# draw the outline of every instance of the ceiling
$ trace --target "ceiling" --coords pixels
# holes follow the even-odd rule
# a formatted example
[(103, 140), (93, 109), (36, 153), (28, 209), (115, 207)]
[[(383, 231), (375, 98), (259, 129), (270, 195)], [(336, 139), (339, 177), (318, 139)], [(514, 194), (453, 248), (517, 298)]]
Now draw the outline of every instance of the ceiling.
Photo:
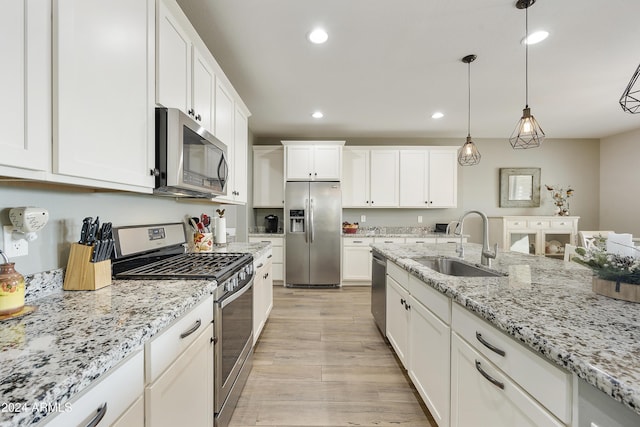
[[(525, 12), (516, 8), (514, 0), (177, 0), (252, 113), (249, 126), (256, 137), (342, 138), (377, 137), (459, 138), (462, 144), (466, 136), (468, 100), (467, 67), (460, 59), (469, 53), (479, 56), (471, 65), (471, 135), (475, 138), (508, 138), (525, 107), (525, 48), (521, 41), (525, 34)], [(640, 0), (538, 0), (529, 10), (529, 33), (542, 28), (551, 34), (545, 41), (529, 47), (529, 107), (549, 138), (601, 138), (640, 127), (640, 116), (623, 112), (618, 101), (640, 61), (639, 38)], [(312, 45), (305, 36), (315, 26), (324, 26), (330, 37), (324, 45)], [(325, 118), (313, 119), (310, 113), (322, 110)], [(446, 115), (437, 121), (430, 116), (438, 110)]]

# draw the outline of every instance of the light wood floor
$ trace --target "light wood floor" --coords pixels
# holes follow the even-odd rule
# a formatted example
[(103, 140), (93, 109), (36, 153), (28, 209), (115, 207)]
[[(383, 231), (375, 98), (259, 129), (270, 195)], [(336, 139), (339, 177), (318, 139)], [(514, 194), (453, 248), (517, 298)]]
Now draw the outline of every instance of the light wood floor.
[(255, 348), (254, 365), (234, 413), (229, 427), (267, 426), (324, 426), (436, 426), (391, 349), (377, 330), (370, 312), (370, 287), (347, 287), (339, 289), (292, 289), (274, 286), (274, 306), (269, 320)]

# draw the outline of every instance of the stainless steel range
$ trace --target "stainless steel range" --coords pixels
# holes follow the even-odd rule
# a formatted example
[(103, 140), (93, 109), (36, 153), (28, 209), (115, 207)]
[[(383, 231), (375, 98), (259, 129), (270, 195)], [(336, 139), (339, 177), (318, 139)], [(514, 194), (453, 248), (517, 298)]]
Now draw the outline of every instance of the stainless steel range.
[(245, 253), (186, 253), (186, 233), (183, 223), (163, 224), (114, 228), (115, 252), (112, 267), (113, 277), (119, 279), (200, 279), (215, 280), (218, 284), (214, 293), (214, 385), (215, 426), (220, 427), (227, 426), (252, 366), (253, 320), (253, 256)]

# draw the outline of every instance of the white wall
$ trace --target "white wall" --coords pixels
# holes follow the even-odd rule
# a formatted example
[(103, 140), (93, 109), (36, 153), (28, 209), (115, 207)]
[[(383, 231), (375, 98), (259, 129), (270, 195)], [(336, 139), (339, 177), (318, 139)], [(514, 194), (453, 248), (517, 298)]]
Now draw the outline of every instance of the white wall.
[[(600, 221), (599, 214), (599, 196), (600, 142), (596, 139), (547, 139), (541, 148), (514, 151), (506, 138), (501, 140), (489, 139), (474, 139), (482, 156), (480, 164), (476, 166), (459, 168), (458, 209), (343, 209), (343, 221), (360, 222), (360, 215), (367, 215), (367, 226), (425, 226), (457, 219), (467, 210), (480, 210), (491, 216), (516, 215), (552, 215), (555, 211), (548, 191), (544, 188), (544, 184), (571, 185), (575, 196), (569, 199), (571, 215), (580, 216), (579, 229), (598, 229)], [(541, 206), (537, 208), (499, 208), (499, 169), (511, 167), (541, 167)], [(462, 145), (465, 139), (369, 138), (352, 138), (346, 140), (346, 145)], [(474, 216), (465, 221), (465, 233), (470, 233), (472, 241), (478, 242), (481, 238), (481, 222)], [(277, 137), (257, 140), (259, 145), (276, 145), (281, 143)], [(417, 223), (417, 215), (423, 216), (423, 224)]]
[(600, 150), (600, 217), (599, 230), (613, 230), (617, 232), (626, 232), (631, 233), (636, 237), (640, 237), (640, 222), (638, 218), (640, 214), (640, 165), (638, 153), (640, 149), (640, 129), (602, 139)]
[[(102, 223), (108, 221), (112, 222), (114, 227), (127, 225), (152, 224), (166, 222), (180, 222), (187, 216), (199, 216), (202, 212), (213, 217), (218, 206), (210, 203), (178, 201), (172, 198), (121, 192), (107, 192), (101, 193), (67, 187), (63, 189), (40, 186), (24, 186), (20, 184), (5, 183), (0, 186), (0, 224), (11, 225), (8, 214), (10, 208), (21, 206), (35, 206), (48, 209), (50, 216), (48, 225), (39, 233), (36, 241), (29, 243), (29, 256), (12, 258), (17, 270), (24, 275), (66, 266), (71, 243), (78, 240), (83, 218), (89, 216), (94, 217), (99, 216)], [(233, 206), (225, 206), (228, 228), (247, 220), (243, 206), (238, 221), (237, 214), (238, 208)], [(4, 246), (1, 239), (0, 245)]]

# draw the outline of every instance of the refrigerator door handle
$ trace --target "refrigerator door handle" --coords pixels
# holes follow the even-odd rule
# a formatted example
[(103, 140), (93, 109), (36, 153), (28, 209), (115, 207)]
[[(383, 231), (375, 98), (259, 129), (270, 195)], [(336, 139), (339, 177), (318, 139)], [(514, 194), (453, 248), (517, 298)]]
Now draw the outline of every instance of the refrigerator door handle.
[(313, 198), (311, 198), (310, 201), (310, 219), (309, 223), (310, 235), (310, 242), (313, 243), (314, 239), (314, 209)]
[(305, 199), (304, 223), (305, 231), (304, 229), (305, 238), (305, 242), (308, 243), (309, 241), (309, 199)]

